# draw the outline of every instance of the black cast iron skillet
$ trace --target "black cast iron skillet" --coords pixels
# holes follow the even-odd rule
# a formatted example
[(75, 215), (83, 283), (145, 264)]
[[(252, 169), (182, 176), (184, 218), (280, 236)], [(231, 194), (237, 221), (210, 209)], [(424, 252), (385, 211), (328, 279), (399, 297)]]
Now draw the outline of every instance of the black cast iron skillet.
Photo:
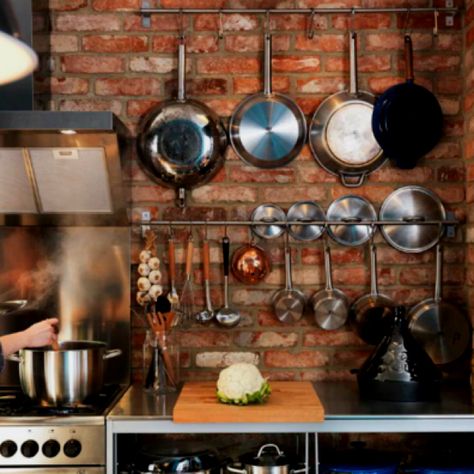
[(375, 138), (385, 153), (399, 168), (410, 169), (415, 167), (418, 160), (432, 149), (439, 141), (442, 135), (443, 119), (441, 108), (436, 98), (430, 91), (414, 82), (412, 41), (410, 35), (405, 35), (405, 52), (406, 82), (392, 86), (381, 95), (376, 101), (372, 117), (372, 127)]

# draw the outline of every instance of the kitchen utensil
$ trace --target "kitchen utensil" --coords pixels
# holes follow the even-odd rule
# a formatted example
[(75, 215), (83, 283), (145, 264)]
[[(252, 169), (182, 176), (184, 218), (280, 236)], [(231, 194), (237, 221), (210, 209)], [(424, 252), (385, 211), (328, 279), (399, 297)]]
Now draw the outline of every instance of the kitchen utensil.
[(28, 301), (23, 299), (21, 300), (13, 300), (5, 301), (0, 303), (0, 316), (15, 311), (17, 311), (25, 307), (28, 302)]
[(415, 253), (423, 252), (435, 246), (439, 241), (444, 231), (444, 225), (417, 225), (417, 223), (429, 220), (444, 220), (446, 216), (446, 211), (439, 197), (432, 191), (424, 187), (411, 185), (400, 188), (391, 193), (382, 204), (379, 215), (381, 220), (388, 220), (408, 222), (412, 221), (413, 225), (382, 225), (381, 230), (383, 236), (391, 246), (402, 252)]
[(190, 232), (188, 237), (185, 264), (185, 281), (180, 300), (180, 308), (182, 319), (182, 326), (187, 327), (191, 325), (195, 313), (194, 306), (194, 296), (192, 278), (193, 243), (192, 233)]
[(232, 257), (231, 271), (234, 277), (239, 281), (243, 283), (252, 285), (257, 284), (264, 280), (271, 271), (271, 262), (268, 256), (264, 250), (252, 241), (236, 249)]
[(352, 305), (349, 312), (349, 316), (352, 323), (355, 327), (357, 333), (362, 340), (369, 344), (378, 344), (382, 338), (386, 333), (388, 321), (391, 319), (394, 302), (387, 296), (378, 292), (377, 283), (376, 247), (372, 241), (370, 247), (371, 285), (370, 293), (364, 295), (358, 298)]
[(375, 104), (372, 120), (372, 128), (375, 138), (386, 154), (399, 168), (412, 168), (416, 166), (418, 159), (431, 150), (439, 141), (442, 135), (443, 123), (443, 114), (439, 103), (434, 95), (430, 91), (414, 82), (412, 41), (410, 35), (405, 35), (405, 60), (406, 82), (392, 86), (379, 97)]
[(170, 288), (167, 297), (171, 304), (173, 311), (180, 311), (180, 302), (178, 293), (176, 287), (176, 267), (175, 246), (175, 242), (171, 231), (168, 242), (169, 269), (169, 276)]
[(358, 224), (362, 221), (372, 221), (376, 220), (377, 216), (375, 209), (369, 201), (362, 197), (354, 195), (345, 195), (332, 202), (327, 211), (327, 221), (341, 221), (342, 225), (330, 225), (328, 231), (329, 235), (338, 243), (345, 246), (358, 246), (363, 244), (369, 240), (375, 231), (375, 227), (367, 224)]
[(408, 315), (410, 332), (418, 343), (424, 348), (435, 364), (444, 365), (455, 361), (465, 354), (471, 344), (471, 326), (468, 317), (458, 306), (442, 300), (441, 290), (442, 284), (442, 247), (439, 243), (436, 248), (436, 272), (434, 296), (419, 303), (410, 310)]
[(312, 225), (304, 224), (313, 221), (325, 221), (325, 214), (321, 207), (313, 201), (299, 201), (294, 204), (288, 209), (287, 216), (287, 221), (301, 221), (303, 225), (290, 225), (289, 230), (290, 234), (294, 239), (302, 241), (311, 241), (319, 238), (323, 233), (325, 229), (324, 225)]
[(254, 222), (262, 221), (261, 222), (266, 225), (252, 225), (252, 231), (258, 236), (265, 239), (273, 239), (282, 235), (285, 230), (285, 226), (279, 225), (272, 225), (271, 222), (282, 222), (286, 221), (286, 214), (279, 206), (272, 204), (265, 203), (258, 206), (252, 213), (250, 219)]
[(280, 321), (284, 323), (293, 323), (300, 320), (303, 314), (305, 306), (305, 296), (300, 290), (293, 288), (292, 283), (291, 256), (291, 251), (288, 240), (288, 234), (286, 234), (284, 251), (285, 255), (285, 288), (278, 290), (273, 296), (271, 301), (275, 314)]
[(28, 348), (22, 349), (16, 354), (8, 355), (8, 360), (19, 363), (19, 372), (21, 388), (26, 395), (36, 402), (43, 406), (63, 406), (80, 404), (88, 397), (97, 393), (102, 389), (104, 372), (104, 361), (118, 356), (123, 352), (119, 349), (106, 350), (106, 344), (98, 341), (63, 341), (59, 344), (61, 350), (55, 351), (49, 346), (41, 348)]
[(339, 92), (330, 96), (323, 101), (316, 111), (311, 121), (309, 135), (309, 144), (315, 159), (321, 167), (330, 173), (339, 176), (343, 185), (349, 187), (356, 187), (362, 185), (367, 175), (382, 166), (386, 159), (373, 134), (371, 124), (371, 120), (375, 98), (371, 93), (358, 90), (357, 71), (357, 34), (353, 31), (349, 31), (350, 45), (350, 86), (348, 91)]
[(222, 238), (223, 261), (224, 273), (224, 307), (219, 310), (216, 315), (216, 319), (220, 325), (230, 328), (236, 326), (240, 322), (241, 316), (239, 312), (234, 308), (229, 306), (229, 275), (230, 245), (230, 241), (227, 235)]
[[(163, 102), (149, 112), (142, 122), (138, 137), (138, 157), (144, 169), (152, 179), (167, 186), (183, 190), (203, 184), (214, 176), (222, 166), (224, 162), (224, 151), (227, 145), (227, 137), (223, 124), (215, 112), (201, 102), (186, 98), (185, 87), (185, 40), (182, 33), (179, 38), (178, 57), (178, 92), (177, 99)], [(184, 191), (180, 191), (180, 205), (184, 205)]]
[(243, 467), (239, 468), (229, 465), (227, 466), (227, 470), (234, 474), (290, 474), (307, 473), (307, 468), (306, 467), (298, 469), (291, 468), (299, 464), (293, 459), (280, 450), (278, 446), (274, 444), (266, 444), (261, 446), (257, 454), (253, 453), (247, 453), (240, 457)]
[(345, 294), (340, 290), (333, 287), (332, 278), (330, 248), (326, 241), (324, 244), (324, 257), (325, 265), (326, 287), (314, 294), (311, 300), (312, 307), (314, 311), (315, 319), (316, 323), (322, 328), (328, 330), (337, 329), (344, 325), (348, 317), (349, 307), (349, 302)]
[(357, 373), (360, 395), (364, 398), (391, 401), (420, 401), (435, 400), (439, 398), (439, 386), (441, 378), (441, 373), (421, 346), (417, 343), (409, 332), (405, 309), (402, 305), (394, 308), (391, 327), (377, 347), (365, 362)]
[(213, 310), (211, 298), (210, 287), (210, 256), (209, 243), (207, 237), (203, 242), (203, 268), (205, 287), (206, 309), (202, 310), (196, 314), (196, 320), (203, 324), (207, 323), (212, 320), (215, 316), (215, 311)]
[(238, 105), (231, 117), (229, 126), (230, 142), (236, 153), (243, 161), (251, 165), (262, 168), (274, 168), (286, 165), (298, 156), (306, 140), (306, 121), (303, 113), (297, 104), (293, 100), (286, 96), (272, 91), (272, 68), (271, 64), (272, 56), (271, 45), (272, 37), (267, 31), (264, 37), (264, 88), (263, 92), (248, 97)]

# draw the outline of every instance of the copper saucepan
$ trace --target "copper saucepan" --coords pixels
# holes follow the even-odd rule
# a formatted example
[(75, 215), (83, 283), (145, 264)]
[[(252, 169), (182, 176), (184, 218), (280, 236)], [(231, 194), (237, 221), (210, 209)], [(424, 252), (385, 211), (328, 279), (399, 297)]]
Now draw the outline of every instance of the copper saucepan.
[(237, 280), (243, 283), (252, 285), (257, 284), (264, 280), (271, 271), (271, 263), (270, 259), (264, 250), (252, 241), (238, 248), (233, 254), (231, 267), (232, 273)]

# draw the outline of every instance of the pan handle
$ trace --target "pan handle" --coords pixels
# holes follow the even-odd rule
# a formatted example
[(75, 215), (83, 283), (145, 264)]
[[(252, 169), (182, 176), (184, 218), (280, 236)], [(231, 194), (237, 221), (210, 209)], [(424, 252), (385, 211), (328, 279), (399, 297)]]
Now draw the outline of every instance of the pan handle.
[(404, 38), (405, 65), (406, 81), (414, 82), (413, 59), (413, 50), (411, 36), (406, 34)]
[(284, 250), (285, 256), (285, 286), (286, 290), (291, 290), (292, 288), (292, 279), (291, 256), (291, 250), (289, 246), (288, 232), (287, 231), (285, 238), (285, 246)]
[(357, 34), (354, 30), (349, 32), (350, 38), (350, 84), (349, 93), (352, 95), (358, 95), (358, 87), (357, 64)]
[(342, 184), (346, 187), (352, 188), (354, 187), (358, 187), (362, 185), (365, 179), (366, 174), (364, 173), (355, 176), (353, 175), (347, 175), (341, 172), (342, 173), (339, 173), (341, 180)]
[(18, 353), (12, 353), (14, 354), (10, 354), (6, 357), (9, 361), (21, 363), (21, 359)]
[(272, 38), (270, 33), (265, 33), (264, 42), (264, 95), (271, 95), (272, 91)]
[(240, 469), (233, 467), (229, 465), (227, 465), (226, 468), (229, 472), (236, 474), (247, 474), (247, 473), (246, 469)]
[(324, 243), (324, 256), (325, 268), (326, 286), (326, 290), (332, 290), (333, 288), (332, 275), (331, 264), (331, 260), (330, 249), (329, 245), (326, 240)]
[(112, 350), (107, 350), (103, 356), (103, 360), (105, 360), (117, 357), (122, 354), (122, 350), (120, 349), (114, 349)]
[(377, 296), (378, 294), (377, 279), (377, 260), (376, 247), (373, 241), (370, 245), (370, 258), (371, 280), (371, 295), (373, 296)]
[(437, 304), (441, 299), (442, 272), (442, 268), (443, 252), (442, 245), (438, 243), (436, 247), (436, 265), (435, 286), (435, 290), (434, 299)]
[(180, 37), (178, 49), (178, 93), (177, 100), (183, 103), (186, 99), (185, 85), (186, 63), (186, 50), (185, 41), (184, 37)]

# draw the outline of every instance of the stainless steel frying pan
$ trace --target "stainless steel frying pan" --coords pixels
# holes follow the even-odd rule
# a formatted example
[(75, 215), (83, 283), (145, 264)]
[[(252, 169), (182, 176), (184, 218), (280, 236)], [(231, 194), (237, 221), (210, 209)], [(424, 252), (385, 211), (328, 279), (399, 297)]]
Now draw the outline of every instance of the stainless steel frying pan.
[(229, 128), (231, 144), (238, 156), (245, 162), (251, 165), (262, 168), (274, 168), (286, 165), (294, 159), (300, 152), (306, 140), (307, 127), (305, 117), (298, 105), (289, 97), (272, 91), (272, 75), (271, 62), (272, 58), (271, 45), (271, 35), (266, 33), (264, 39), (264, 92), (250, 96), (238, 105), (231, 118)]

